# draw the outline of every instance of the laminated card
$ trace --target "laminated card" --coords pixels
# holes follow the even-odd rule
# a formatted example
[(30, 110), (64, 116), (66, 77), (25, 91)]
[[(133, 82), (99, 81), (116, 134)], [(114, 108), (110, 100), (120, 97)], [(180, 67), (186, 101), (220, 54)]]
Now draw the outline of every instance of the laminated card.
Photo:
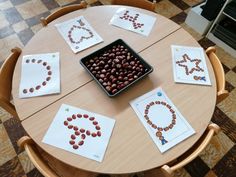
[(21, 76), (19, 92), (19, 96), (20, 98), (24, 98), (44, 95), (60, 93), (60, 69), (59, 71), (60, 66), (59, 61), (59, 53), (47, 53), (47, 54), (25, 55), (22, 60), (21, 71)]
[(175, 82), (183, 83), (196, 84), (207, 85), (211, 85), (211, 84), (206, 63), (203, 49), (199, 47), (189, 47), (172, 45), (171, 47), (172, 53), (172, 58), (173, 70), (174, 78)]
[(181, 114), (165, 93), (161, 88), (158, 88), (141, 96), (130, 102), (131, 105), (138, 117), (141, 122), (160, 151), (162, 153), (174, 146), (195, 133), (193, 129)]
[(43, 139), (42, 142), (65, 150), (82, 156), (99, 162), (103, 160), (104, 155), (109, 142), (115, 122), (115, 120), (96, 113), (91, 112), (81, 109), (64, 104), (62, 104)]
[(112, 18), (110, 22), (110, 24), (135, 32), (141, 34), (145, 36), (148, 36), (152, 29), (154, 24), (155, 24), (156, 18), (149, 15), (144, 14), (133, 10), (124, 8), (119, 8), (121, 9), (118, 9), (114, 16)]
[(73, 51), (75, 53), (76, 53), (90, 47), (103, 41), (103, 40), (89, 24), (82, 15), (79, 17), (75, 18), (55, 25), (62, 36), (67, 43)]

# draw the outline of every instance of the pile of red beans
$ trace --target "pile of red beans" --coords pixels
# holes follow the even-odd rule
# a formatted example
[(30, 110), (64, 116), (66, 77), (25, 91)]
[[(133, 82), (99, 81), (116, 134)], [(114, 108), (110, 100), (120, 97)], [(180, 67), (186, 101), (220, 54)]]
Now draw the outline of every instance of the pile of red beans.
[(139, 59), (132, 54), (129, 50), (122, 45), (114, 45), (116, 46), (111, 46), (111, 48), (103, 52), (99, 55), (90, 59), (85, 62), (85, 65), (87, 68), (96, 78), (107, 91), (109, 94), (114, 95), (120, 90), (136, 80), (141, 76), (145, 74), (148, 70)]

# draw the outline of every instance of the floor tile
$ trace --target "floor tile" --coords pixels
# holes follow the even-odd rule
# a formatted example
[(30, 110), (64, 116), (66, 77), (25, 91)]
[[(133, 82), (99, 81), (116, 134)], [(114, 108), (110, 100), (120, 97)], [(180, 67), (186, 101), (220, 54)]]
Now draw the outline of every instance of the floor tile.
[(16, 6), (16, 8), (24, 19), (27, 19), (43, 13), (48, 11), (48, 9), (46, 7), (41, 1), (37, 0), (32, 0), (30, 1), (20, 5)]
[(187, 171), (192, 177), (203, 177), (207, 174), (210, 169), (204, 162), (205, 161), (201, 160), (202, 159), (198, 157), (196, 158), (191, 162), (184, 167)]
[(98, 1), (97, 2), (91, 3), (90, 2), (90, 6), (97, 6), (102, 5), (102, 3)]
[(12, 144), (4, 127), (3, 124), (0, 124), (0, 166), (2, 165), (16, 156), (16, 153), (13, 147), (12, 148)]
[(236, 73), (236, 65), (232, 70), (232, 71)]
[(20, 33), (19, 32), (24, 30), (27, 28), (28, 28), (28, 26), (25, 21), (22, 21), (13, 25), (12, 26), (12, 27), (16, 33)]
[(26, 133), (23, 128), (20, 122), (20, 120), (19, 122), (16, 118), (12, 118), (8, 120), (3, 123), (4, 126), (7, 132), (9, 137), (16, 152), (18, 155), (21, 151), (22, 152), (17, 145), (17, 141), (23, 136), (27, 134)]
[(195, 5), (200, 3), (204, 1), (202, 0), (183, 0), (184, 2), (190, 6), (195, 6)]
[(0, 166), (0, 176), (3, 177), (20, 177), (24, 175), (25, 175), (24, 171), (18, 158), (16, 157), (12, 159), (5, 163), (4, 165)]
[(3, 27), (8, 27), (9, 23), (6, 19), (4, 14), (0, 11), (0, 23), (1, 21), (0, 25), (0, 29), (5, 28)]
[(156, 7), (155, 11), (159, 14), (164, 16), (168, 18), (170, 18), (180, 13), (181, 11), (182, 13), (182, 10), (170, 2), (171, 1), (166, 0), (162, 0)]
[(41, 0), (44, 4), (49, 10), (59, 7), (59, 4), (54, 0)]
[(211, 170), (203, 177), (217, 177), (217, 175)]
[(50, 11), (46, 11), (48, 12), (45, 12), (36, 16), (35, 16), (31, 18), (29, 18), (25, 20), (27, 24), (31, 27), (40, 23), (41, 23), (40, 20), (41, 17), (48, 17), (46, 16), (50, 15)]
[(5, 10), (10, 8), (13, 7), (12, 3), (9, 1), (1, 2), (0, 0), (0, 10)]
[[(236, 123), (236, 89), (232, 90), (229, 94), (229, 96), (220, 103), (217, 105), (230, 119)], [(236, 133), (236, 130), (235, 131)]]
[(186, 24), (187, 23), (182, 23), (181, 26), (182, 27), (189, 33), (194, 37), (194, 39), (198, 41), (204, 37), (198, 33), (193, 29)]
[(34, 169), (35, 168), (33, 164), (29, 158), (26, 152), (27, 151), (24, 151), (18, 155), (19, 160), (23, 168), (25, 173), (27, 173)]
[(236, 145), (233, 145), (235, 146), (230, 149), (232, 150), (229, 150), (227, 154), (223, 157), (221, 161), (218, 162), (220, 163), (216, 163), (218, 164), (213, 168), (213, 170), (218, 177), (235, 177), (236, 173), (236, 157), (235, 159), (236, 155)]
[(236, 87), (236, 73), (232, 71), (229, 71), (225, 76), (226, 80), (235, 87)]
[(190, 6), (188, 4), (181, 0), (170, 0), (170, 2), (171, 2), (181, 9), (184, 10), (188, 9)]
[(0, 61), (5, 60), (8, 56), (9, 55), (12, 48), (17, 47), (23, 48), (23, 45), (19, 39), (17, 35), (18, 34), (13, 34), (5, 38), (0, 40)]
[(223, 67), (225, 74), (229, 71), (230, 71), (230, 68), (229, 68), (225, 65), (222, 63), (221, 63)]
[(0, 29), (0, 39), (2, 39), (11, 35), (15, 33), (13, 29), (9, 26), (7, 26), (5, 27)]
[(4, 10), (3, 11), (4, 14), (6, 19), (7, 19), (10, 24), (14, 24), (19, 22), (23, 20), (22, 16), (21, 15), (16, 9), (17, 8), (14, 7)]
[(74, 2), (75, 1), (77, 0), (54, 0), (61, 6), (63, 6)]
[(33, 169), (33, 170), (28, 173), (27, 172), (27, 177), (44, 177), (37, 169)]
[(225, 89), (229, 92), (232, 92), (230, 91), (234, 90), (235, 87), (227, 81), (226, 81), (225, 85)]
[(209, 166), (207, 167), (213, 168), (220, 159), (234, 146), (234, 143), (222, 132), (219, 133), (219, 134), (213, 137), (209, 144), (200, 155), (199, 155), (202, 160)]
[(41, 29), (43, 28), (42, 24), (40, 22), (39, 24), (32, 26), (31, 29), (34, 33), (35, 34)]
[(10, 119), (11, 117), (12, 119), (12, 115), (7, 112), (2, 108), (0, 106), (0, 118), (2, 122), (3, 122)]
[(29, 29), (26, 29), (22, 31), (17, 34), (19, 38), (24, 45), (26, 45), (31, 38), (32, 38), (34, 34), (31, 29), (27, 28)]
[(235, 67), (236, 65), (236, 56), (232, 57), (231, 55), (226, 52), (221, 48), (217, 46), (215, 46), (216, 48), (216, 53), (219, 58), (221, 62), (229, 68), (231, 69)]
[(181, 169), (176, 170), (173, 175), (175, 177), (191, 177), (189, 173), (183, 168), (179, 168)]
[(187, 16), (188, 15), (184, 12), (182, 12), (180, 13), (175, 16), (170, 18), (171, 20), (178, 24), (180, 24), (184, 23)]
[(207, 47), (215, 46), (215, 43), (214, 43), (205, 37), (198, 41), (198, 43), (205, 49), (209, 48)]
[(11, 2), (14, 6), (24, 3), (28, 1), (31, 1), (29, 0), (10, 0)]

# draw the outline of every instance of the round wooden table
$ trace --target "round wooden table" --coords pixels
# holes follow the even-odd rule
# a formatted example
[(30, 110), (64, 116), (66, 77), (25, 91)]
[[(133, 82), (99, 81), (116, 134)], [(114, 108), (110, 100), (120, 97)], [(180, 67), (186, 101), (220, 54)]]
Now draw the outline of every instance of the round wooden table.
[[(216, 83), (213, 70), (209, 61), (205, 55), (212, 86), (206, 86), (175, 83), (173, 79), (171, 52), (171, 44), (200, 47), (194, 38), (178, 25), (166, 18), (152, 12), (141, 9), (133, 8), (140, 12), (156, 17), (156, 22), (149, 36), (147, 37), (110, 25), (109, 21), (118, 9), (126, 6), (100, 6), (96, 7), (91, 7), (68, 14), (56, 20), (38, 32), (29, 42), (25, 47), (15, 69), (13, 81), (13, 96), (15, 106), (23, 126), (29, 135), (42, 149), (63, 162), (77, 168), (98, 173), (118, 174), (131, 173), (143, 171), (161, 166), (177, 158), (190, 148), (201, 136), (209, 123), (215, 107), (216, 99)], [(63, 103), (101, 114), (115, 119), (116, 121), (114, 129), (103, 160), (101, 163), (85, 158), (52, 146), (42, 143), (42, 139), (60, 107)], [(119, 38), (124, 40), (150, 64), (153, 66), (154, 70), (149, 76), (139, 82), (122, 94), (114, 98), (110, 98), (101, 90), (97, 84), (82, 67), (79, 63), (80, 58), (85, 56)], [(172, 101), (196, 132), (194, 135), (162, 154), (155, 145), (128, 102), (160, 86), (165, 91), (167, 95)], [(57, 95), (51, 95), (26, 99), (19, 99), (19, 87), (22, 56), (29, 54), (57, 52), (60, 51), (61, 93)], [(90, 24), (104, 40), (104, 42), (76, 54), (74, 54), (57, 30), (54, 25), (58, 23), (81, 15), (83, 15)]]

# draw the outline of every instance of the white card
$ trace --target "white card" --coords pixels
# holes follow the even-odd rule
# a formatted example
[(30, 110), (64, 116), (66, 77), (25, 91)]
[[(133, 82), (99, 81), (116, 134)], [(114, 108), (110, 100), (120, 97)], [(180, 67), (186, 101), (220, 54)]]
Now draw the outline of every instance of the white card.
[(67, 43), (73, 51), (75, 53), (76, 53), (90, 47), (103, 41), (103, 40), (89, 24), (82, 15), (79, 17), (75, 18), (55, 25), (62, 36)]
[(43, 139), (42, 142), (65, 150), (82, 156), (96, 161), (101, 162), (103, 159), (115, 122), (115, 120), (102, 115), (91, 112), (81, 109), (64, 104), (62, 104)]
[(60, 93), (60, 70), (59, 57), (59, 53), (46, 53), (48, 54), (43, 54), (27, 55), (23, 56), (21, 68), (21, 78), (19, 92), (19, 96), (20, 98), (24, 98), (38, 96), (51, 94)]
[(211, 81), (210, 80), (206, 63), (203, 49), (199, 47), (193, 47), (179, 46), (173, 45), (171, 46), (172, 54), (172, 61), (174, 78), (175, 82), (183, 83), (196, 84), (207, 85), (211, 85)]
[(133, 10), (124, 8), (121, 8), (117, 10), (115, 14), (112, 18), (110, 22), (110, 24), (126, 29), (143, 35), (146, 36), (148, 36), (151, 31), (156, 20), (156, 18), (149, 15), (144, 14)]
[(193, 129), (166, 95), (164, 91), (159, 87), (154, 90), (143, 95), (131, 101), (130, 104), (134, 110), (143, 125), (160, 151), (162, 153), (174, 146), (195, 133), (194, 129)]

